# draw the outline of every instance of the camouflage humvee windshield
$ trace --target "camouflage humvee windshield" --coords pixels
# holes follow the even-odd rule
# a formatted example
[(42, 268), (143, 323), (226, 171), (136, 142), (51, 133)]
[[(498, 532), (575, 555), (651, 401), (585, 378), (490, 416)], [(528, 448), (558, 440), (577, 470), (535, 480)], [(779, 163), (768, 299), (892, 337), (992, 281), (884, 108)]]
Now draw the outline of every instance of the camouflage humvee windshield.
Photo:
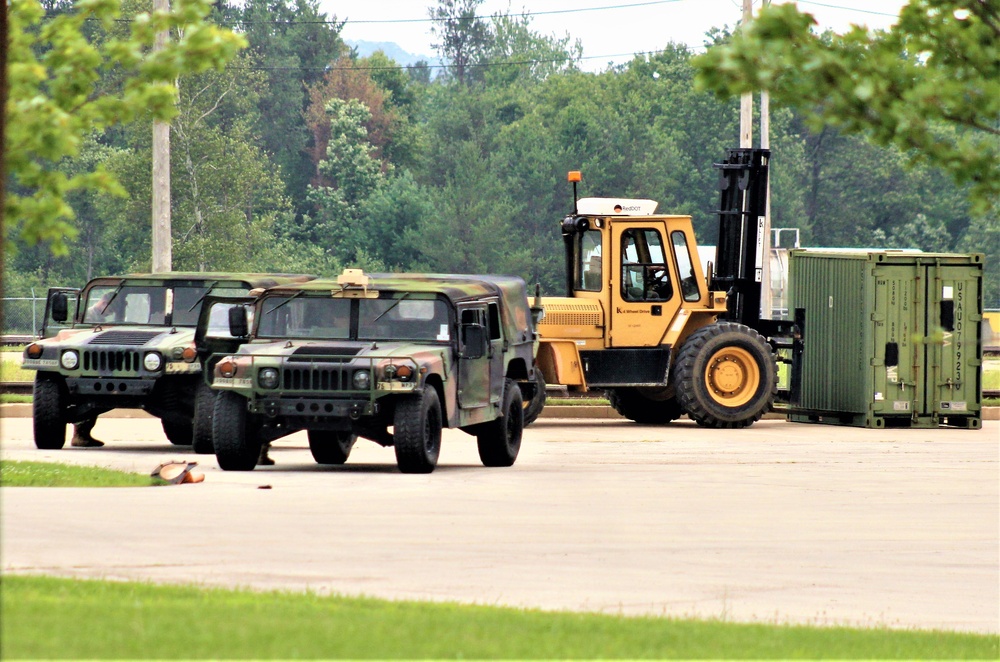
[[(224, 469), (253, 470), (262, 444), (299, 430), (307, 430), (314, 459), (327, 465), (345, 462), (358, 435), (395, 448), (398, 466), (405, 472), (428, 472), (436, 465), (442, 427), (457, 427), (477, 437), (481, 458), (488, 466), (509, 466), (517, 458), (523, 421), (523, 394), (533, 397), (536, 387), (533, 355), (534, 333), (523, 280), (511, 277), (417, 274), (370, 274), (350, 269), (336, 281), (319, 280), (297, 286), (271, 288), (252, 304), (253, 317), (242, 346), (227, 339), (247, 321), (237, 319), (224, 336), (214, 337), (210, 330), (199, 328), (200, 349), (214, 348), (212, 386), (219, 391), (213, 435), (217, 458)], [(212, 301), (203, 312), (201, 326), (208, 326), (214, 314)]]
[(79, 423), (89, 429), (98, 415), (116, 407), (144, 409), (161, 419), (168, 439), (178, 445), (194, 444), (196, 452), (210, 452), (210, 419), (198, 423), (198, 393), (211, 404), (213, 395), (203, 385), (202, 366), (194, 347), (194, 333), (205, 297), (243, 297), (252, 289), (310, 280), (315, 277), (286, 274), (163, 273), (94, 278), (81, 291), (62, 288), (50, 289), (42, 338), (25, 349), (23, 367), (36, 370), (34, 412), (35, 440), (39, 448), (61, 448), (65, 443), (66, 423)]

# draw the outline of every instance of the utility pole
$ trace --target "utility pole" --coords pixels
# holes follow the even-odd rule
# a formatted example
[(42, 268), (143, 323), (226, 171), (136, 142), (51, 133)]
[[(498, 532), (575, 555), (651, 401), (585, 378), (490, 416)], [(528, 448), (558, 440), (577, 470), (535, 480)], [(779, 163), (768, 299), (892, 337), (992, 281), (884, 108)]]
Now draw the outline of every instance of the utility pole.
[[(762, 262), (762, 289), (761, 310), (762, 318), (768, 319), (772, 317), (773, 304), (772, 297), (771, 268), (771, 175), (771, 168), (769, 163), (769, 174), (767, 183), (763, 245), (764, 251), (764, 258)], [(760, 101), (761, 131), (761, 149), (770, 149), (769, 142), (769, 94), (768, 90), (762, 90)], [(762, 8), (770, 5), (770, 0), (762, 0)]]
[[(740, 129), (740, 148), (752, 148), (752, 128), (753, 106), (753, 95), (749, 91), (741, 96)], [(743, 10), (742, 23), (742, 28), (746, 28), (752, 19), (752, 0), (743, 0), (742, 6)]]
[[(765, 216), (762, 229), (761, 282), (761, 318), (770, 319), (772, 310), (772, 298), (770, 273), (771, 241), (770, 234), (771, 220), (770, 183), (771, 163), (767, 166), (769, 172), (766, 199)], [(753, 133), (752, 129), (753, 111), (753, 93), (744, 93), (741, 97), (740, 124), (740, 148), (753, 148)], [(767, 91), (761, 91), (761, 149), (769, 149), (769, 97)], [(742, 0), (742, 28), (749, 26), (753, 15), (753, 0)], [(762, 5), (767, 6), (771, 0), (762, 0)]]
[[(170, 272), (172, 265), (172, 250), (170, 204), (170, 124), (159, 120), (153, 121), (152, 165), (152, 273)], [(153, 50), (159, 50), (165, 48), (169, 35), (169, 31), (162, 31), (157, 34)], [(169, 11), (169, 0), (153, 0), (153, 11)]]

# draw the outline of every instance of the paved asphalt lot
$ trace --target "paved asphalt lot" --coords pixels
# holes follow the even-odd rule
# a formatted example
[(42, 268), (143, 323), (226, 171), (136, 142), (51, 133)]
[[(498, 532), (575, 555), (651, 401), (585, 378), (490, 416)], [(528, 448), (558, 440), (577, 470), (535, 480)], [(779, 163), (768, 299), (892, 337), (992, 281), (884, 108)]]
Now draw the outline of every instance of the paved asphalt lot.
[(101, 419), (94, 433), (109, 442), (104, 449), (35, 450), (30, 418), (0, 418), (0, 459), (47, 460), (148, 472), (166, 459), (198, 460), (204, 483), (158, 488), (75, 489), (11, 488), (0, 489), (0, 557), (4, 574), (33, 573), (355, 594), (392, 598), (781, 623), (835, 624), (1000, 632), (1000, 422), (987, 421), (983, 430), (871, 430), (763, 421), (743, 431), (703, 430), (686, 421), (658, 429), (619, 421), (542, 419), (526, 431), (521, 455), (512, 469), (482, 468), (471, 437), (447, 430), (438, 470), (422, 477), (397, 472), (393, 452), (362, 440), (344, 467), (320, 467), (313, 462), (303, 433), (275, 443), (276, 465), (247, 473), (221, 472), (211, 456), (196, 456), (166, 442), (158, 422), (150, 418)]

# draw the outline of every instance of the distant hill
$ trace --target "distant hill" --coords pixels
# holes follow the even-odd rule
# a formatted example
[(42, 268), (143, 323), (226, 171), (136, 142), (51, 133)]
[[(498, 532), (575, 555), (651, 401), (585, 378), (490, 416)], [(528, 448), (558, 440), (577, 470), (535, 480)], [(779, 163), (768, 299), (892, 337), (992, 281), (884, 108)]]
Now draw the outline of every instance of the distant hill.
[(412, 54), (404, 50), (393, 42), (376, 42), (360, 40), (356, 41), (352, 40), (345, 40), (348, 45), (356, 50), (359, 56), (366, 57), (379, 50), (383, 51), (388, 57), (402, 65), (405, 66), (416, 64), (420, 60), (432, 65), (440, 65), (441, 63), (438, 58), (422, 54)]

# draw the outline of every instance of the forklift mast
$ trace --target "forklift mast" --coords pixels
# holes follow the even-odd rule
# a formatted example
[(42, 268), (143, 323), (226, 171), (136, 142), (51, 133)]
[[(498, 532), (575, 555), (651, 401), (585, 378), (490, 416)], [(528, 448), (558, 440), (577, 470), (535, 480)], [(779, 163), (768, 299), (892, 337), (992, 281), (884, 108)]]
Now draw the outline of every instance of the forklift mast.
[(760, 330), (762, 325), (760, 313), (762, 290), (763, 260), (768, 259), (764, 252), (766, 204), (767, 200), (769, 149), (728, 149), (725, 161), (713, 165), (722, 171), (720, 182), (721, 201), (716, 259), (711, 289), (727, 292), (727, 308), (726, 319)]

